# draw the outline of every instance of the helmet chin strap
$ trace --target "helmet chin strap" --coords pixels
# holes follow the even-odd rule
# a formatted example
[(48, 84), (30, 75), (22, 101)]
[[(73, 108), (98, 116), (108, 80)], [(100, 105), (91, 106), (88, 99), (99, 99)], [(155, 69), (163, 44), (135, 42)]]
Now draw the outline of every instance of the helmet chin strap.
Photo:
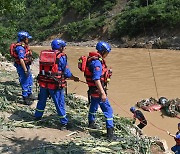
[(62, 53), (64, 48), (65, 47), (61, 47), (60, 49), (59, 47), (59, 51)]
[(105, 51), (100, 52), (99, 50), (98, 52), (102, 57), (104, 55)]

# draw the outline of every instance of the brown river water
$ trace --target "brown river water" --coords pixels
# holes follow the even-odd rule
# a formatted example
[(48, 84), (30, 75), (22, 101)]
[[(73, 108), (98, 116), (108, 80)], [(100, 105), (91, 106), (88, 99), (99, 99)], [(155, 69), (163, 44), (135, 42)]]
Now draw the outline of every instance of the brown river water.
[[(108, 96), (114, 111), (114, 114), (117, 114), (121, 117), (133, 117), (129, 110), (130, 107), (135, 105), (137, 101), (151, 97), (156, 98), (163, 96), (169, 99), (180, 98), (180, 52), (172, 50), (150, 49), (112, 48), (112, 52), (107, 56), (106, 61), (108, 66), (112, 67), (113, 73), (108, 89)], [(166, 130), (174, 134), (177, 132), (177, 125), (180, 121), (178, 118), (173, 118), (162, 115), (162, 111), (155, 111), (151, 112), (143, 111), (144, 114), (147, 119), (148, 125), (142, 131), (149, 136), (157, 136), (162, 139), (166, 140), (169, 148), (175, 144), (175, 140), (165, 132), (160, 129)], [(88, 55), (88, 52), (95, 51), (95, 48), (89, 47), (71, 47), (67, 46), (66, 51), (68, 58), (69, 67), (74, 75), (79, 77), (81, 80), (85, 81), (83, 74), (77, 67), (78, 58), (82, 55)], [(83, 82), (76, 83), (72, 81), (68, 81), (68, 92), (72, 92), (81, 95), (86, 96), (87, 86)], [(50, 49), (50, 47), (43, 47), (35, 46), (30, 48), (39, 53), (42, 49)], [(156, 91), (152, 68), (153, 65), (154, 74), (157, 87), (157, 93)], [(152, 64), (151, 66), (150, 56), (151, 55)]]

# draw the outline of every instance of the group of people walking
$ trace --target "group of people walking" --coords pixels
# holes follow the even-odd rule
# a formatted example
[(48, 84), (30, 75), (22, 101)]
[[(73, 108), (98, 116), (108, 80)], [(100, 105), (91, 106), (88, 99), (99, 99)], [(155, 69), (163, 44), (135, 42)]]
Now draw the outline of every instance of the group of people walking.
[[(66, 86), (66, 79), (71, 79), (78, 83), (79, 78), (73, 75), (68, 66), (67, 56), (65, 53), (66, 46), (66, 42), (61, 39), (57, 38), (51, 42), (51, 49), (41, 51), (40, 56), (39, 62), (40, 66), (38, 77), (38, 82), (40, 87), (40, 91), (38, 97), (38, 101), (35, 113), (35, 120), (39, 120), (42, 118), (48, 96), (51, 96), (55, 104), (57, 112), (59, 117), (60, 123), (60, 129), (68, 129), (68, 120), (65, 108), (64, 89)], [(111, 51), (110, 45), (107, 42), (101, 41), (96, 44), (96, 49), (97, 51), (89, 53), (88, 57), (82, 56), (79, 60), (78, 66), (80, 70), (84, 72), (84, 75), (86, 79), (86, 82), (89, 88), (88, 91), (88, 97), (90, 104), (88, 118), (89, 123), (88, 126), (90, 128), (97, 128), (95, 123), (96, 113), (99, 105), (106, 119), (107, 137), (110, 141), (115, 139), (114, 133), (113, 110), (107, 96), (107, 84), (112, 74), (112, 70), (108, 69), (106, 64), (105, 59)], [(32, 53), (28, 46), (28, 42), (31, 37), (28, 32), (22, 31), (18, 33), (18, 39), (17, 43), (12, 44), (10, 48), (11, 54), (14, 58), (15, 62), (14, 66), (16, 67), (19, 77), (19, 81), (22, 88), (22, 95), (25, 105), (31, 105), (32, 101), (36, 99), (32, 92), (32, 88), (33, 82), (32, 75), (30, 70), (30, 66), (32, 61)], [(140, 124), (137, 126), (141, 129), (147, 125), (147, 121), (141, 111), (135, 109), (135, 107), (131, 107), (130, 110), (134, 115), (134, 120), (139, 118)], [(180, 138), (177, 139), (180, 140)]]

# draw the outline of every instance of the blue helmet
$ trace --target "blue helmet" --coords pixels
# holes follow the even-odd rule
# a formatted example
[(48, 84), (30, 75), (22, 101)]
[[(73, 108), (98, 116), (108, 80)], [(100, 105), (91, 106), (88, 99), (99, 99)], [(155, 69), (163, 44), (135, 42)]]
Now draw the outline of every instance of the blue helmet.
[(96, 48), (99, 52), (107, 51), (109, 53), (111, 51), (111, 47), (108, 43), (101, 41), (97, 43)]
[(135, 107), (131, 107), (130, 110), (133, 114), (136, 110), (136, 108)]
[(66, 46), (66, 42), (60, 39), (55, 39), (51, 42), (51, 46), (53, 50), (57, 50), (61, 48), (61, 47), (65, 47)]
[(29, 39), (33, 37), (31, 36), (30, 36), (28, 32), (23, 31), (19, 31), (21, 32), (18, 32), (18, 42), (19, 42), (24, 39), (27, 38)]

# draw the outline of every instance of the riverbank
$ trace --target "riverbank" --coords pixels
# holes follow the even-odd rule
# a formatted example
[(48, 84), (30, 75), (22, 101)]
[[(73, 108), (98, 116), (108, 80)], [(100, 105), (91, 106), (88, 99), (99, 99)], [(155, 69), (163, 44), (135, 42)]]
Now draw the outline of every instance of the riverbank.
[[(135, 48), (112, 48), (112, 52), (108, 56), (106, 59), (107, 64), (112, 67), (113, 73), (111, 81), (108, 87), (108, 95), (115, 114), (117, 114), (121, 117), (128, 117), (132, 118), (132, 114), (129, 112), (129, 108), (135, 105), (138, 100), (145, 99), (152, 97), (157, 99), (162, 96), (171, 99), (180, 98), (179, 94), (180, 88), (180, 82), (179, 78), (180, 74), (180, 59), (179, 52), (175, 50), (156, 49), (152, 49), (148, 50), (143, 48), (133, 49)], [(179, 121), (179, 119), (166, 116), (161, 111), (151, 112), (142, 111), (146, 117), (148, 121), (149, 121), (159, 128), (161, 128), (171, 132), (171, 133), (175, 134), (177, 130), (177, 124)], [(84, 81), (84, 77), (82, 72), (78, 69), (77, 64), (78, 58), (83, 55), (88, 55), (88, 52), (94, 51), (95, 47), (67, 46), (66, 48), (66, 52), (68, 59), (69, 66), (74, 75), (79, 77), (80, 79)], [(145, 134), (149, 136), (158, 136), (158, 137), (166, 140), (168, 144), (168, 147), (172, 147), (175, 143), (174, 139), (167, 134), (167, 133), (156, 128), (149, 123), (144, 129)], [(83, 96), (87, 97), (87, 85), (81, 83), (77, 83), (72, 81), (68, 81), (68, 92), (72, 93), (76, 93)], [(149, 54), (150, 50), (152, 63), (154, 68), (154, 72), (157, 86), (158, 94), (158, 98), (156, 91), (152, 71)], [(41, 46), (37, 47), (30, 47), (38, 53), (42, 50), (49, 49), (50, 46)]]
[[(134, 38), (124, 37), (119, 40), (104, 40), (107, 41), (112, 47), (113, 48), (137, 48), (156, 49), (167, 49), (176, 50), (180, 50), (180, 37), (178, 33), (177, 35), (171, 36), (160, 36), (142, 37)], [(67, 45), (69, 46), (73, 46), (90, 47), (95, 47), (97, 43), (99, 40), (95, 39), (97, 40), (91, 40), (75, 42), (67, 42)], [(60, 36), (53, 36), (55, 37), (51, 40), (47, 40), (42, 42), (32, 42), (32, 45), (38, 46), (36, 45), (43, 46), (49, 46), (51, 43), (51, 41), (55, 38), (58, 38)]]
[[(6, 154), (12, 153), (15, 154), (22, 153), (26, 154), (37, 153), (47, 153), (51, 152), (64, 153), (110, 153), (115, 154), (119, 152), (130, 153), (132, 154), (137, 153), (149, 153), (164, 154), (162, 153), (170, 154), (170, 153), (165, 142), (153, 137), (149, 137), (145, 135), (139, 136), (129, 119), (116, 116), (114, 116), (116, 136), (117, 134), (121, 140), (118, 141), (110, 142), (106, 140), (106, 134), (103, 114), (98, 111), (97, 118), (98, 126), (101, 128), (97, 130), (92, 130), (87, 128), (87, 122), (88, 104), (87, 99), (81, 96), (70, 94), (66, 97), (67, 113), (70, 122), (73, 128), (69, 130), (62, 131), (58, 129), (59, 120), (53, 103), (49, 99), (47, 102), (46, 112), (45, 112), (42, 120), (38, 121), (33, 121), (33, 115), (37, 102), (36, 100), (31, 106), (22, 105), (21, 90), (18, 81), (18, 77), (15, 69), (7, 69), (12, 68), (13, 64), (7, 62), (5, 63), (1, 63), (0, 68), (0, 76), (1, 80), (0, 85), (0, 90), (1, 94), (0, 99), (1, 106), (0, 107), (0, 137), (1, 135), (0, 144), (0, 152)], [(35, 62), (32, 67), (37, 67)], [(37, 95), (35, 88), (33, 92)]]

